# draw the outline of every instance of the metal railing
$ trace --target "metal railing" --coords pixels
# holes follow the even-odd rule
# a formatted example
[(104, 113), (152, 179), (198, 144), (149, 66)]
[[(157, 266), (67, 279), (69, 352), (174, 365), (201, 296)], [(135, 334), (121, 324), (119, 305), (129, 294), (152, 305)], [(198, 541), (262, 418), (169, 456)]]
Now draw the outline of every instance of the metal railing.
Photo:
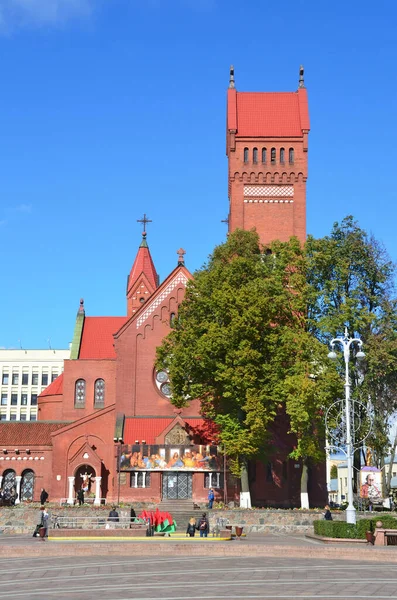
[(131, 528), (131, 525), (141, 525), (148, 527), (149, 523), (149, 519), (139, 519), (136, 517), (123, 517), (119, 516), (119, 520), (115, 522), (114, 518), (105, 516), (98, 517), (72, 516), (65, 516), (53, 515), (51, 519), (52, 527), (54, 529), (127, 529)]

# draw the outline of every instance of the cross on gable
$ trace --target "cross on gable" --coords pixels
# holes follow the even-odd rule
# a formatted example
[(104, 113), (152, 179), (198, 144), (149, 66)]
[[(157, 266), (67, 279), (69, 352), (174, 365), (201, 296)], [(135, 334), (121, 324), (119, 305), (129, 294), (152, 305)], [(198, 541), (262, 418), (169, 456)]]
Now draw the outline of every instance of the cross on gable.
[(220, 221), (223, 223), (226, 223), (228, 226), (229, 222), (229, 217), (225, 217), (227, 218)]
[(178, 257), (178, 264), (183, 264), (184, 262), (184, 256), (186, 253), (187, 252), (183, 249), (181, 248), (177, 251)]
[(137, 222), (139, 222), (143, 224), (143, 233), (146, 233), (146, 224), (152, 222), (152, 220), (148, 219), (145, 213), (142, 219), (138, 219)]

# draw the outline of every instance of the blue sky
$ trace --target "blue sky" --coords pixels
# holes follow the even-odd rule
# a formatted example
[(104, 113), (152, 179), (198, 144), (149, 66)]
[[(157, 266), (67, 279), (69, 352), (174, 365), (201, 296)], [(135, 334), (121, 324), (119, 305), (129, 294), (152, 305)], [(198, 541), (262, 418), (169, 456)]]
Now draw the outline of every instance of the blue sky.
[(225, 104), (229, 65), (235, 65), (236, 86), (239, 91), (292, 91), (297, 88), (299, 65), (304, 64), (311, 120), (307, 214), (308, 232), (321, 237), (329, 232), (333, 223), (349, 213), (384, 243), (393, 260), (397, 261), (396, 222), (396, 188), (393, 182), (396, 157), (397, 47), (395, 29), (397, 6), (394, 2), (287, 0), (283, 2), (217, 0), (0, 0), (1, 105), (0, 114), (0, 212), (1, 310), (0, 347), (34, 347), (66, 347), (71, 340), (80, 297), (84, 297), (87, 315), (125, 315), (125, 282), (141, 238), (141, 225), (136, 222), (145, 212), (153, 222), (148, 227), (148, 243), (161, 280), (176, 266), (178, 247), (186, 249), (186, 266), (192, 271), (201, 266), (215, 245), (225, 240), (228, 205), (225, 147)]

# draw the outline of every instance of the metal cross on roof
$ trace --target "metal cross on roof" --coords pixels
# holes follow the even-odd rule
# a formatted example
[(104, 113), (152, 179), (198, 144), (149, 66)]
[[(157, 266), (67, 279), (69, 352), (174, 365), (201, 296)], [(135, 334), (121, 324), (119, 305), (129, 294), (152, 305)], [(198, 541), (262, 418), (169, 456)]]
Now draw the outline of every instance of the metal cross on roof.
[(177, 251), (178, 257), (178, 264), (184, 263), (184, 256), (186, 253), (186, 251), (182, 248), (181, 248)]
[(223, 223), (227, 223), (225, 224), (229, 225), (229, 217), (230, 216), (226, 217), (227, 218), (220, 221)]
[(143, 224), (143, 233), (146, 233), (146, 224), (152, 222), (152, 220), (148, 219), (145, 213), (142, 219), (138, 219), (137, 222), (139, 222)]

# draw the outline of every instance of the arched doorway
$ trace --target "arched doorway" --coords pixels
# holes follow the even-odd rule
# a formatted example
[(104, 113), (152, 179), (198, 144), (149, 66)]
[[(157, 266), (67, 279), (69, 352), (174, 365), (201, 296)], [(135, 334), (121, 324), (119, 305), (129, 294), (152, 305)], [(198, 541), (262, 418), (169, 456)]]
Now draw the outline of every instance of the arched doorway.
[(10, 494), (12, 488), (16, 488), (16, 475), (14, 470), (10, 469), (4, 472), (3, 476), (3, 480), (2, 489), (6, 497)]
[(93, 485), (96, 474), (94, 469), (90, 465), (84, 464), (77, 469), (75, 473), (75, 491), (77, 492), (82, 488), (84, 492), (87, 496), (92, 492), (94, 492), (94, 487)]
[(22, 474), (20, 493), (20, 501), (32, 501), (34, 492), (34, 472), (30, 469), (26, 469)]

